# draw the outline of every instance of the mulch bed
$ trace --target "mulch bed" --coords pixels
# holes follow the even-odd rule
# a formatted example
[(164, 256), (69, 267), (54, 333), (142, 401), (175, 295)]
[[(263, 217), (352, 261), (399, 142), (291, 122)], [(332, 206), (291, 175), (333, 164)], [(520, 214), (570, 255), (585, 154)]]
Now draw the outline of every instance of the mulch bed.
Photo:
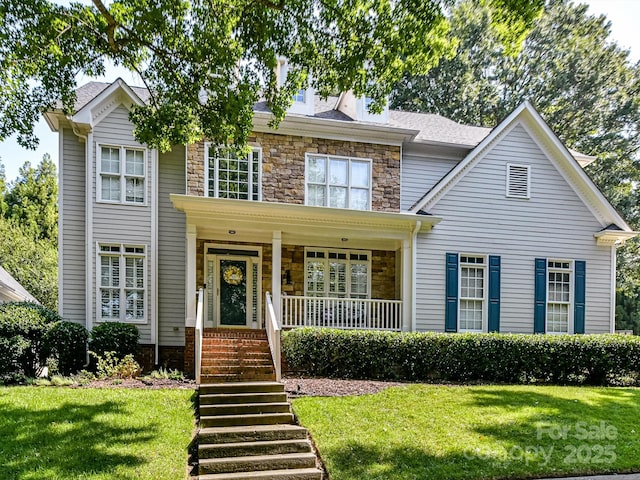
[(287, 377), (283, 379), (286, 391), (292, 398), (303, 396), (346, 396), (355, 395), (374, 394), (390, 387), (406, 385), (405, 383), (366, 380), (357, 380), (317, 378)]
[(82, 388), (132, 388), (155, 389), (196, 389), (196, 381), (187, 379), (183, 380), (155, 379), (140, 378), (135, 379), (115, 379), (95, 380), (83, 385)]

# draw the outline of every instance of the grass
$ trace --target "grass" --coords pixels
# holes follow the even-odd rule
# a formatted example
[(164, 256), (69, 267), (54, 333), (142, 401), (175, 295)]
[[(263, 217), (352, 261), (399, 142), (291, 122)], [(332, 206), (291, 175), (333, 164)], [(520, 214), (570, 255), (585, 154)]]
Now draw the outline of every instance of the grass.
[(105, 480), (110, 479), (178, 479), (186, 477), (187, 450), (194, 427), (190, 390), (106, 389), (31, 387), (0, 387), (0, 478), (4, 480), (61, 479)]
[(379, 394), (354, 397), (308, 397), (294, 400), (293, 406), (301, 424), (309, 428), (332, 480), (361, 479), (518, 479), (575, 474), (640, 471), (640, 389), (534, 386), (453, 386), (412, 385), (387, 389)]

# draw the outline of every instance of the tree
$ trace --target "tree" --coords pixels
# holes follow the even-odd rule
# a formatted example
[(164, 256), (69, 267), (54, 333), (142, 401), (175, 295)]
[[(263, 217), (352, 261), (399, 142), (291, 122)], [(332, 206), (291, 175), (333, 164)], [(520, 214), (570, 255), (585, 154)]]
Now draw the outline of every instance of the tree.
[(57, 199), (58, 189), (57, 182), (56, 167), (49, 154), (45, 154), (40, 164), (35, 168), (31, 166), (30, 162), (26, 162), (19, 170), (19, 177), (13, 182), (5, 196), (5, 200), (7, 207), (6, 217), (10, 219), (22, 228), (24, 232), (32, 235), (34, 239), (50, 241), (54, 247), (57, 245), (58, 221)]
[[(148, 105), (134, 109), (131, 114), (137, 140), (165, 151), (173, 144), (191, 143), (204, 136), (219, 144), (244, 144), (251, 128), (254, 102), (263, 96), (272, 110), (274, 127), (282, 119), (294, 93), (309, 80), (321, 95), (352, 89), (357, 94), (372, 97), (372, 111), (380, 111), (391, 88), (405, 70), (424, 74), (443, 56), (451, 53), (454, 42), (447, 34), (449, 25), (444, 12), (455, 0), (190, 0), (114, 0), (107, 6), (103, 1), (93, 0), (92, 7), (75, 3), (65, 6), (44, 0), (0, 0), (0, 140), (16, 132), (20, 144), (34, 146), (33, 126), (43, 109), (50, 109), (60, 100), (66, 113), (73, 109), (77, 73), (93, 75), (104, 73), (106, 59), (138, 73), (152, 95)], [(482, 0), (494, 12), (493, 21), (501, 41), (513, 49), (540, 12), (545, 0)], [(278, 56), (287, 56), (292, 67), (283, 86), (278, 84), (275, 72)]]
[(53, 310), (57, 310), (58, 296), (58, 260), (56, 247), (46, 240), (34, 240), (31, 235), (24, 233), (20, 227), (5, 219), (0, 217), (0, 264), (22, 285), (45, 306)]
[[(529, 99), (566, 145), (587, 154), (597, 156), (597, 160), (586, 169), (599, 187), (635, 229), (640, 229), (640, 163), (637, 158), (640, 147), (640, 66), (630, 64), (628, 52), (617, 46), (610, 38), (610, 24), (604, 16), (589, 16), (586, 6), (557, 0), (549, 3), (544, 13), (536, 22), (518, 55), (507, 56), (491, 24), (491, 12), (477, 2), (465, 1), (453, 8), (451, 35), (460, 38), (455, 57), (443, 61), (426, 76), (406, 76), (395, 88), (391, 102), (394, 107), (408, 110), (438, 113), (461, 122), (493, 127), (524, 100)], [(640, 285), (640, 248), (637, 239), (619, 251), (618, 286), (636, 291)], [(640, 298), (629, 290), (627, 298)]]
[(0, 157), (0, 217), (2, 217), (7, 213), (8, 207), (6, 204), (5, 197), (7, 189), (6, 186), (6, 177), (4, 163), (3, 165), (2, 161)]

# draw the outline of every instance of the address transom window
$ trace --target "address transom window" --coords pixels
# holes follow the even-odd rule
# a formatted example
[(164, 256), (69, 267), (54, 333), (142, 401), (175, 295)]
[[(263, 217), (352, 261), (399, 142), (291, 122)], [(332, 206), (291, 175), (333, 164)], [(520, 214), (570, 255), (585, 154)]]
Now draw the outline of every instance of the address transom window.
[(140, 204), (145, 204), (145, 150), (127, 147), (109, 146), (100, 146), (99, 150), (100, 182), (100, 201)]
[(261, 177), (261, 153), (260, 149), (253, 149), (248, 155), (238, 156), (232, 149), (209, 147), (207, 155), (207, 169), (206, 194), (210, 197), (260, 201), (261, 191), (260, 187)]
[(369, 210), (371, 206), (371, 173), (372, 165), (371, 160), (343, 157), (312, 155), (308, 155), (306, 168), (307, 174), (307, 184), (306, 201), (307, 205), (332, 207), (337, 208), (347, 208), (359, 210)]
[(99, 245), (99, 317), (104, 321), (122, 321), (143, 322), (145, 318), (145, 246), (117, 245)]
[(568, 261), (548, 260), (547, 265), (547, 298), (546, 321), (546, 331), (549, 333), (568, 333), (569, 329), (569, 319), (571, 307), (571, 290), (572, 262)]
[(356, 298), (370, 298), (370, 252), (346, 250), (314, 249), (307, 249), (305, 253), (305, 270), (306, 274), (305, 295), (320, 297)]
[(483, 326), (485, 311), (486, 258), (483, 256), (475, 256), (461, 255), (459, 264), (460, 272), (459, 318), (459, 331), (482, 332)]

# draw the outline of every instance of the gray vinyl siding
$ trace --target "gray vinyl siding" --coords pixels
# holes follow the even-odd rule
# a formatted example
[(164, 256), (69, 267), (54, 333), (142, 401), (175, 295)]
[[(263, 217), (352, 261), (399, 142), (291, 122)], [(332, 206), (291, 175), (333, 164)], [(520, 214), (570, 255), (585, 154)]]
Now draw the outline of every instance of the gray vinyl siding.
[(160, 156), (159, 165), (158, 214), (158, 303), (159, 345), (184, 346), (185, 304), (185, 290), (184, 286), (186, 262), (185, 251), (185, 215), (174, 208), (168, 196), (172, 193), (185, 193), (185, 146), (176, 146), (174, 150)]
[(443, 177), (453, 168), (459, 163), (460, 159), (430, 158), (413, 155), (404, 155), (402, 159), (401, 178), (401, 210), (404, 211), (408, 210), (419, 200)]
[[(521, 125), (518, 125), (503, 138), (447, 193), (428, 212), (444, 218), (433, 230), (418, 237), (416, 290), (417, 294), (417, 329), (444, 331), (445, 303), (445, 252), (501, 255), (501, 315), (500, 328), (502, 332), (533, 333), (534, 287), (534, 259), (538, 257), (586, 261), (586, 309), (585, 324), (587, 333), (601, 333), (610, 331), (611, 251), (610, 247), (597, 247), (593, 234), (603, 227)], [(505, 198), (506, 163), (531, 165), (531, 196), (530, 200)]]
[(151, 343), (152, 328), (151, 309), (151, 294), (153, 290), (152, 261), (154, 255), (152, 241), (152, 207), (154, 200), (151, 196), (152, 179), (155, 174), (154, 166), (150, 160), (150, 151), (146, 149), (145, 205), (130, 205), (103, 203), (94, 200), (99, 198), (96, 194), (96, 180), (99, 173), (99, 163), (96, 158), (98, 145), (142, 147), (133, 137), (133, 126), (128, 117), (128, 110), (121, 105), (94, 127), (93, 144), (93, 150), (94, 172), (92, 186), (93, 210), (93, 241), (90, 246), (95, 253), (93, 257), (94, 287), (92, 291), (92, 311), (96, 312), (96, 245), (100, 243), (118, 243), (136, 245), (145, 245), (146, 261), (146, 322), (143, 324), (135, 323), (140, 332), (140, 343), (145, 344)]
[(80, 142), (78, 137), (69, 129), (62, 129), (63, 154), (60, 160), (61, 194), (61, 214), (64, 221), (61, 230), (63, 240), (59, 252), (64, 263), (62, 275), (62, 302), (60, 306), (65, 319), (86, 325), (85, 296), (85, 277), (86, 273), (85, 262), (85, 248), (86, 240), (85, 217), (86, 207), (85, 144)]

